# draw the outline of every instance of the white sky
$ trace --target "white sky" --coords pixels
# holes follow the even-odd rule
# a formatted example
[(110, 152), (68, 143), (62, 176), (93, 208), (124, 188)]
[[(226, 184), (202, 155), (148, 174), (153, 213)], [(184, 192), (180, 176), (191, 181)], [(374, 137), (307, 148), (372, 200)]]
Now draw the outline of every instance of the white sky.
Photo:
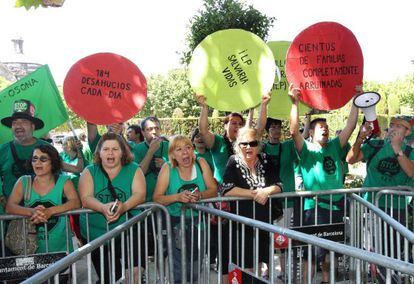
[[(62, 84), (67, 71), (76, 61), (88, 55), (99, 52), (113, 52), (125, 56), (134, 62), (146, 76), (155, 73), (165, 73), (172, 68), (179, 67), (179, 51), (184, 49), (184, 41), (190, 19), (201, 6), (202, 0), (140, 0), (67, 0), (62, 8), (40, 9), (27, 11), (23, 8), (14, 8), (14, 0), (0, 0), (0, 17), (2, 25), (0, 33), (0, 61), (8, 61), (14, 59), (11, 39), (21, 37), (25, 40), (24, 49), (26, 59), (43, 64), (49, 64), (58, 85)], [(368, 80), (389, 81), (413, 72), (414, 66), (411, 62), (414, 58), (414, 29), (413, 21), (414, 1), (409, 0), (381, 1), (356, 0), (328, 1), (318, 0), (306, 1), (288, 0), (248, 0), (257, 9), (277, 19), (270, 33), (269, 40), (292, 40), (302, 30), (310, 25), (320, 21), (336, 21), (349, 28), (357, 38), (364, 53), (364, 79)]]

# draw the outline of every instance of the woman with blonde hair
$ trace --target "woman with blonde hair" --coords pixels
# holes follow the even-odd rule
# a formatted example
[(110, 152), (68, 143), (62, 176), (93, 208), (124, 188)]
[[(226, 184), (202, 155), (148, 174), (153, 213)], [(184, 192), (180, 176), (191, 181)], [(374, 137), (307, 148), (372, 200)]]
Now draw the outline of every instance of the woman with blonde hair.
[[(234, 147), (235, 155), (231, 156), (228, 162), (221, 187), (224, 196), (245, 197), (254, 201), (246, 200), (239, 201), (237, 211), (235, 202), (231, 204), (231, 212), (242, 216), (272, 224), (274, 220), (281, 216), (282, 208), (279, 202), (272, 201), (271, 215), (269, 212), (269, 199), (270, 195), (282, 192), (282, 186), (279, 182), (279, 178), (276, 173), (277, 172), (265, 153), (261, 153), (261, 142), (256, 129), (245, 127), (239, 130), (238, 136)], [(244, 253), (245, 257), (244, 262), (246, 268), (253, 268), (254, 244), (254, 232), (251, 226), (245, 226), (244, 234), (244, 243), (241, 243), (242, 237), (242, 230), (240, 224), (233, 226), (233, 256), (242, 255), (242, 253), (237, 254), (235, 251), (237, 247), (237, 239), (239, 242), (239, 248), (244, 249)], [(260, 230), (259, 235), (259, 247), (255, 249), (259, 254), (259, 262), (269, 263), (269, 233)], [(235, 262), (241, 264), (243, 260), (239, 259)], [(236, 226), (240, 226), (237, 231)], [(223, 263), (224, 267), (228, 263)]]
[[(171, 216), (175, 238), (180, 243), (180, 219), (182, 203), (196, 202), (202, 199), (214, 197), (217, 193), (217, 186), (208, 163), (202, 158), (196, 158), (191, 140), (183, 135), (176, 135), (171, 139), (168, 151), (169, 161), (163, 165), (159, 174), (153, 198), (154, 201), (166, 206)], [(178, 243), (174, 243), (173, 247), (174, 270), (178, 272), (175, 277), (175, 283), (181, 283), (181, 251)], [(185, 233), (186, 237), (188, 251), (186, 256), (190, 257), (191, 244), (190, 239), (192, 228), (188, 226)], [(185, 217), (190, 217), (188, 211)], [(196, 224), (193, 219), (192, 224)], [(197, 244), (196, 240), (193, 244)], [(193, 259), (197, 259), (196, 255)], [(186, 272), (190, 272), (189, 268)]]

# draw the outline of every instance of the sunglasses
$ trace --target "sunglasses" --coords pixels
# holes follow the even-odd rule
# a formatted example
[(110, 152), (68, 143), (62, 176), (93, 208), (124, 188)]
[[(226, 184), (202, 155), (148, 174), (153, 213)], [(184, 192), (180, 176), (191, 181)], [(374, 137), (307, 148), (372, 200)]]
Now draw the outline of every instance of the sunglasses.
[(257, 140), (253, 140), (255, 141), (247, 142), (240, 142), (239, 145), (241, 148), (247, 148), (247, 146), (250, 146), (251, 148), (253, 147), (257, 147), (259, 143)]
[(41, 157), (36, 156), (33, 156), (31, 160), (32, 163), (34, 163), (38, 161), (39, 159), (40, 161), (40, 162), (44, 163), (50, 160), (51, 159), (45, 156), (39, 156)]

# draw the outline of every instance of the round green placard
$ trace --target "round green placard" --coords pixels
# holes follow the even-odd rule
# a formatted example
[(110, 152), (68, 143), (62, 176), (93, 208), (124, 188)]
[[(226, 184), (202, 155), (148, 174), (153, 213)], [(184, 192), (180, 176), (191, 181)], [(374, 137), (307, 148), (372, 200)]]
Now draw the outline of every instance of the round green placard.
[(209, 106), (222, 111), (241, 111), (252, 108), (260, 104), (262, 96), (271, 90), (274, 80), (276, 68), (272, 52), (265, 42), (253, 33), (238, 29), (230, 29), (218, 31), (206, 37), (195, 49), (189, 67), (189, 80), (192, 87), (196, 94), (204, 95)]
[[(273, 118), (282, 120), (289, 119), (291, 107), (292, 103), (288, 95), (289, 85), (287, 80), (285, 71), (286, 57), (287, 51), (291, 43), (292, 42), (286, 41), (273, 41), (267, 43), (273, 53), (276, 65), (279, 70), (276, 73), (275, 80), (273, 85), (271, 99), (268, 105), (268, 116)], [(310, 111), (309, 107), (302, 103), (299, 103), (299, 114), (304, 115)]]

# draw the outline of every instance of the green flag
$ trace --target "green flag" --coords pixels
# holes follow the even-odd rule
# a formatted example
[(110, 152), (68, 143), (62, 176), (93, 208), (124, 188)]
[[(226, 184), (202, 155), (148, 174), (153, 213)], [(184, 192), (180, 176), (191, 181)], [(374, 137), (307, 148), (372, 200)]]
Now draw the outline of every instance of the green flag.
[[(16, 100), (27, 99), (35, 106), (35, 116), (44, 122), (44, 127), (34, 132), (34, 137), (41, 137), (47, 133), (52, 129), (66, 122), (69, 118), (65, 107), (63, 103), (58, 89), (48, 66), (49, 65), (44, 65), (0, 92), (0, 118), (8, 117), (12, 115), (13, 111), (13, 105)], [(13, 138), (11, 129), (1, 124), (0, 125), (0, 144), (13, 140)]]

